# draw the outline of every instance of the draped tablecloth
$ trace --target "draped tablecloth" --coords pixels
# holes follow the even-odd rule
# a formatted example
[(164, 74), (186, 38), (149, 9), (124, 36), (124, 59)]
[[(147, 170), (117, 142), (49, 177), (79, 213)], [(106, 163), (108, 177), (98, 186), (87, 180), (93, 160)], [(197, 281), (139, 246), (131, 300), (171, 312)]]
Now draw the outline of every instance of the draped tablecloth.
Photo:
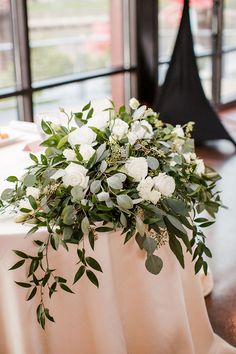
[[(17, 286), (14, 281), (25, 281), (27, 272), (24, 266), (14, 271), (7, 271), (18, 259), (11, 249), (19, 249), (33, 255), (36, 250), (32, 242), (35, 237), (40, 238), (47, 237), (44, 232), (25, 238), (28, 227), (13, 223), (12, 219), (0, 218), (0, 354), (230, 354), (236, 353), (236, 350), (213, 333), (206, 310), (199, 276), (195, 276), (190, 256), (186, 254), (186, 267), (183, 271), (167, 245), (157, 250), (164, 263), (163, 271), (157, 276), (148, 273), (144, 266), (145, 256), (133, 239), (123, 246), (123, 237), (119, 232), (99, 234), (94, 253), (85, 241), (88, 254), (96, 258), (102, 266), (103, 274), (98, 274), (100, 286), (98, 290), (85, 276), (71, 288), (77, 293), (70, 294), (60, 291), (54, 295), (48, 305), (57, 323), (47, 323), (44, 332), (37, 322), (35, 310), (40, 298), (34, 297), (32, 301), (26, 302), (26, 290)], [(68, 279), (68, 285), (72, 285), (77, 259), (75, 245), (71, 245), (69, 254), (63, 247), (57, 252), (52, 250), (50, 255), (52, 267), (56, 267), (60, 275)], [(12, 149), (5, 148), (0, 151), (0, 164), (6, 168), (0, 171), (0, 179), (6, 174), (22, 169), (24, 159), (20, 143)]]

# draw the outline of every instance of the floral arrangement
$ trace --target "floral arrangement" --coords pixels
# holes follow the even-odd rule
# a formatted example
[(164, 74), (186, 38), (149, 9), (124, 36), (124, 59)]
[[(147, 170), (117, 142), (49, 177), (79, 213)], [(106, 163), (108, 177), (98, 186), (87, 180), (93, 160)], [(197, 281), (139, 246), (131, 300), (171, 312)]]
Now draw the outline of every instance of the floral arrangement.
[[(210, 168), (205, 166), (203, 160), (197, 158), (191, 133), (193, 126), (191, 122), (182, 127), (163, 123), (152, 109), (140, 104), (137, 99), (131, 98), (129, 110), (123, 106), (116, 111), (113, 101), (98, 117), (89, 103), (80, 112), (68, 114), (62, 109), (67, 118), (67, 126), (57, 125), (49, 121), (42, 121), (41, 126), (47, 137), (41, 144), (46, 150), (39, 156), (29, 154), (33, 164), (28, 167), (25, 174), (19, 179), (15, 176), (10, 176), (7, 180), (15, 186), (4, 190), (1, 196), (0, 207), (3, 212), (9, 206), (14, 206), (16, 222), (20, 222), (33, 224), (28, 234), (35, 234), (39, 228), (46, 228), (48, 234), (45, 241), (35, 239), (36, 255), (31, 255), (19, 250), (14, 251), (19, 258), (11, 269), (16, 269), (26, 264), (28, 268), (28, 278), (26, 282), (15, 282), (21, 286), (27, 288), (29, 292), (27, 300), (32, 299), (37, 293), (40, 297), (40, 302), (37, 308), (37, 319), (44, 329), (46, 320), (55, 321), (45, 306), (44, 295), (47, 290), (50, 298), (59, 289), (72, 293), (67, 280), (58, 274), (56, 269), (51, 269), (49, 251), (51, 247), (55, 250), (62, 246), (68, 250), (68, 243), (73, 243), (77, 248), (78, 268), (74, 278), (74, 284), (85, 275), (96, 287), (100, 286), (95, 272), (102, 272), (102, 268), (96, 259), (87, 256), (84, 241), (86, 237), (93, 251), (100, 234), (120, 229), (125, 243), (135, 236), (137, 246), (147, 254), (145, 265), (148, 271), (158, 275), (164, 264), (158, 253), (158, 249), (166, 243), (184, 268), (184, 251), (190, 252), (195, 263), (196, 274), (202, 267), (207, 274), (207, 263), (204, 256), (211, 257), (211, 253), (206, 245), (203, 230), (214, 222), (215, 216), (221, 204), (219, 194), (215, 189), (216, 181), (221, 177)], [(209, 217), (198, 216), (203, 212), (207, 212)], [(191, 239), (187, 234), (187, 229), (191, 230)]]

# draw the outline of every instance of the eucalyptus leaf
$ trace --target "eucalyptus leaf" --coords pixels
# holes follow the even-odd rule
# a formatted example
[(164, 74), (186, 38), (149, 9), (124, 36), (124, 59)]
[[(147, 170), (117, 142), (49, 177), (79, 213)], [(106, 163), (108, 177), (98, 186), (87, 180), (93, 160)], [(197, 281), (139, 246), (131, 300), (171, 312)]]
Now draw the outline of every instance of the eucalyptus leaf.
[(124, 209), (132, 209), (133, 207), (133, 203), (131, 198), (127, 195), (123, 194), (124, 195), (118, 195), (117, 198), (117, 202), (120, 207)]
[(149, 156), (147, 158), (147, 163), (149, 168), (153, 170), (154, 170), (158, 169), (159, 165), (159, 162), (156, 158)]
[(147, 236), (144, 241), (142, 247), (146, 250), (148, 254), (154, 254), (152, 253), (156, 250), (157, 246), (157, 241), (154, 239), (148, 236)]
[(159, 274), (163, 267), (163, 262), (161, 258), (155, 255), (148, 255), (145, 263), (146, 269), (151, 273), (155, 275)]

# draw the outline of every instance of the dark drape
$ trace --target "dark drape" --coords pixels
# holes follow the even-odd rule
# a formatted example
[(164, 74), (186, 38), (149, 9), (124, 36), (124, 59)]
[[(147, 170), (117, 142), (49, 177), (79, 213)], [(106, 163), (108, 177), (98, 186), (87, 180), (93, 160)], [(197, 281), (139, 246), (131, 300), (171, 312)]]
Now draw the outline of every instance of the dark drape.
[(197, 142), (203, 142), (208, 140), (225, 139), (232, 141), (235, 145), (234, 141), (222, 124), (217, 114), (207, 99), (203, 90), (197, 67), (193, 44), (193, 39), (191, 29), (189, 13), (189, 1), (185, 1), (182, 18), (173, 53), (167, 73), (165, 81), (155, 107), (161, 114), (162, 120), (173, 124), (184, 124), (189, 121), (195, 122), (195, 127), (193, 135)]

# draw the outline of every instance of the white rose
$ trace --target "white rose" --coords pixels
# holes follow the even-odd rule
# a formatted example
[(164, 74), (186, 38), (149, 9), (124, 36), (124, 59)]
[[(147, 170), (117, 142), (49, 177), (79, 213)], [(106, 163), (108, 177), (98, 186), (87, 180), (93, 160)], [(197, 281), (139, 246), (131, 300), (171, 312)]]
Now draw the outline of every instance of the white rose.
[(65, 174), (62, 178), (63, 182), (64, 183), (66, 187), (71, 186), (80, 186), (85, 189), (88, 185), (89, 177), (87, 176), (86, 175), (88, 171), (86, 168), (80, 165), (76, 164), (72, 162), (64, 169)]
[(128, 136), (128, 141), (130, 145), (134, 145), (135, 143), (138, 139), (137, 135), (133, 132), (131, 132), (133, 131), (129, 132), (127, 138)]
[(105, 202), (109, 201), (110, 198), (109, 193), (105, 192), (101, 192), (97, 194), (97, 197), (99, 201), (105, 201)]
[(84, 144), (92, 145), (92, 144), (96, 139), (96, 135), (93, 131), (93, 130), (86, 126), (82, 126), (82, 127), (76, 129), (70, 133), (68, 135), (68, 141), (72, 147), (73, 147), (78, 144), (81, 145), (86, 145)]
[(94, 150), (90, 145), (84, 144), (86, 145), (81, 145), (79, 151), (85, 161), (88, 161), (94, 153), (95, 152), (95, 148)]
[(200, 176), (203, 174), (204, 174), (205, 170), (205, 166), (203, 160), (201, 159), (196, 159), (195, 164), (196, 162), (195, 173)]
[(107, 111), (106, 112), (102, 112), (97, 115), (94, 116), (89, 119), (87, 125), (89, 127), (94, 127), (102, 131), (103, 131), (108, 127), (109, 119), (109, 115)]
[(196, 154), (194, 153), (188, 152), (190, 153), (185, 153), (183, 154), (185, 161), (189, 164), (196, 159)]
[(39, 199), (40, 194), (40, 190), (38, 188), (32, 187), (27, 187), (26, 191), (26, 195), (28, 196), (30, 195), (35, 199), (37, 199), (35, 200)]
[(142, 105), (142, 106), (135, 110), (132, 116), (134, 120), (137, 120), (141, 118), (141, 116), (142, 118), (145, 112), (147, 107), (145, 106), (147, 105)]
[(153, 136), (153, 131), (152, 127), (147, 121), (143, 120), (141, 122), (137, 121), (133, 123), (131, 130), (133, 133), (137, 135), (138, 139), (151, 139)]
[(167, 197), (172, 195), (175, 190), (175, 181), (173, 177), (166, 175), (166, 173), (159, 173), (158, 176), (157, 176), (153, 178), (154, 182), (155, 189), (159, 190), (162, 195), (167, 196)]
[(74, 161), (78, 158), (76, 158), (76, 154), (74, 150), (72, 149), (65, 149), (63, 152), (63, 154), (67, 161)]
[(161, 196), (161, 193), (158, 191), (154, 189), (152, 189), (154, 185), (154, 180), (149, 176), (146, 178), (141, 180), (138, 186), (137, 185), (137, 189), (139, 192), (140, 197), (144, 200), (146, 200), (152, 202), (153, 204), (157, 204)]
[(129, 127), (127, 123), (119, 118), (118, 118), (116, 119), (115, 119), (111, 128), (112, 133), (113, 137), (114, 138), (120, 140), (126, 136), (128, 132), (128, 129)]
[(183, 138), (184, 136), (184, 132), (181, 126), (180, 125), (176, 125), (176, 127), (172, 130), (172, 134), (174, 134), (179, 137)]
[(135, 97), (131, 98), (129, 102), (129, 106), (134, 110), (136, 110), (139, 106), (140, 105), (139, 101), (135, 98), (133, 98)]
[(148, 165), (146, 159), (143, 157), (130, 157), (127, 161), (125, 165), (125, 168), (129, 176), (133, 177), (136, 182), (140, 182), (141, 180), (147, 176), (148, 172)]

